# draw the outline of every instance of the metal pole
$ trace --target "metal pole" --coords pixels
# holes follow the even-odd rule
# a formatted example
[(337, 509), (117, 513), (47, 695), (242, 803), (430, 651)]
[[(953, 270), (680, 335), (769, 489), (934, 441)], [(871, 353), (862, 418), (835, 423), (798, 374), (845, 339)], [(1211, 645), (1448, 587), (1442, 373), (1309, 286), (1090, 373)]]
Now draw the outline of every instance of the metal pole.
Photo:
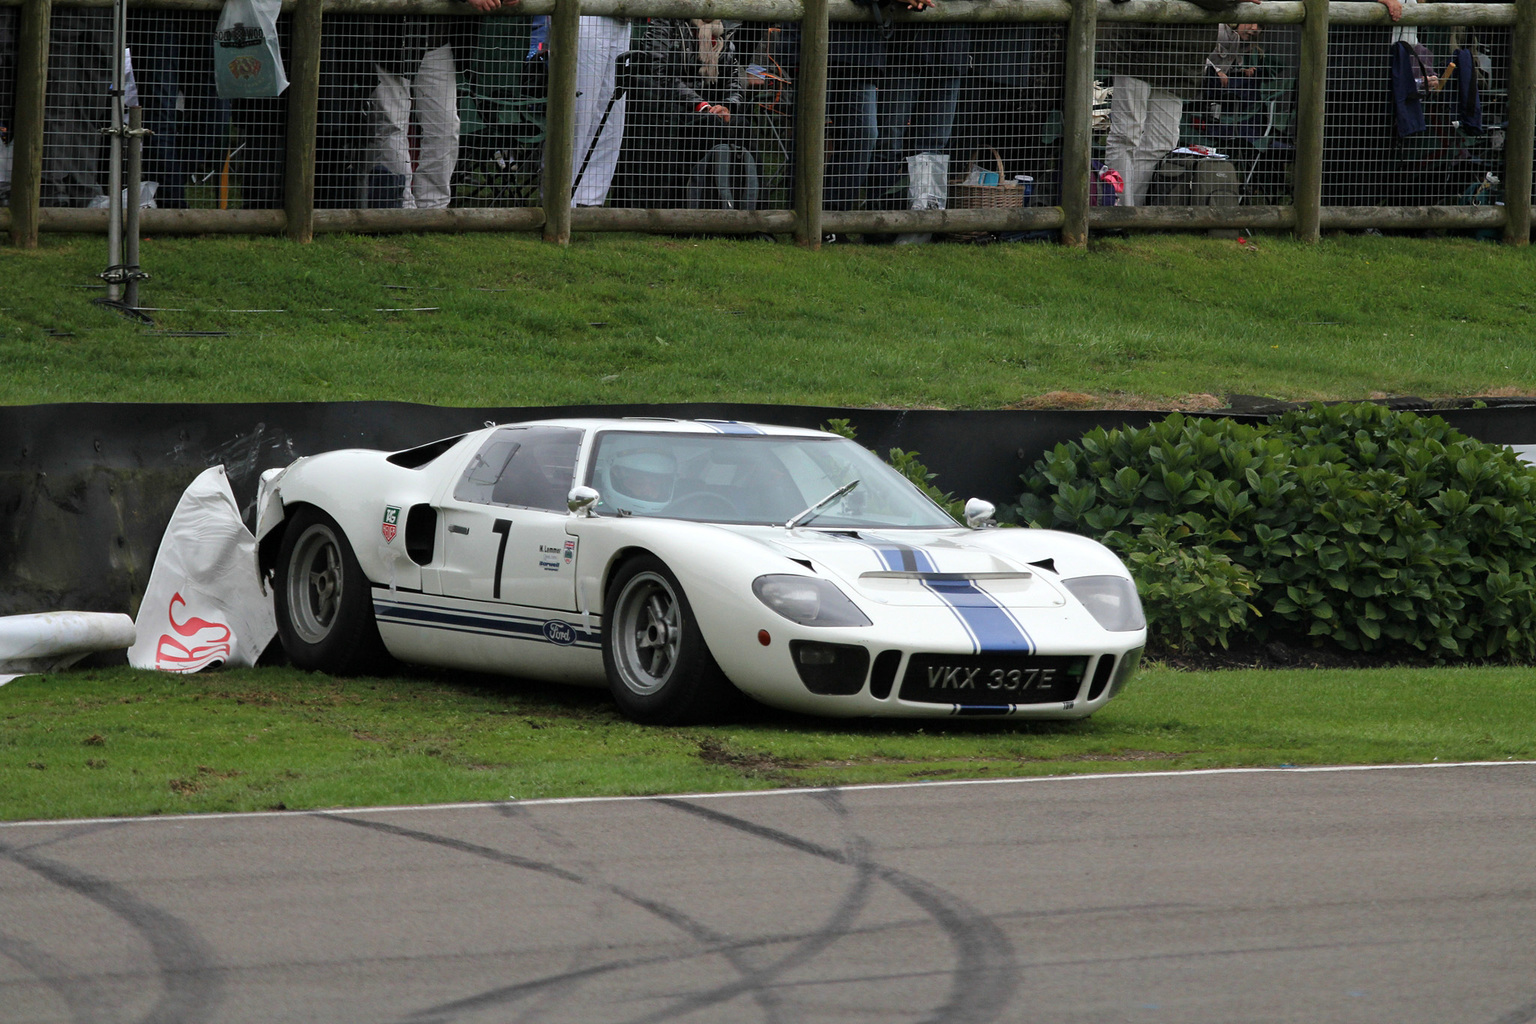
[(140, 216), (142, 169), (142, 137), (147, 133), (142, 127), (142, 107), (136, 105), (128, 108), (128, 129), (127, 134), (125, 244), (123, 275), (125, 283), (123, 301), (128, 308), (135, 308), (138, 304), (138, 282), (144, 277), (139, 266)]
[(111, 124), (103, 132), (109, 136), (108, 251), (108, 269), (100, 276), (107, 282), (107, 301), (115, 303), (121, 299), (122, 267), (122, 238), (123, 140), (125, 131), (126, 55), (126, 0), (115, 0), (113, 7), (113, 27), (112, 34), (113, 68), (110, 90), (111, 102)]

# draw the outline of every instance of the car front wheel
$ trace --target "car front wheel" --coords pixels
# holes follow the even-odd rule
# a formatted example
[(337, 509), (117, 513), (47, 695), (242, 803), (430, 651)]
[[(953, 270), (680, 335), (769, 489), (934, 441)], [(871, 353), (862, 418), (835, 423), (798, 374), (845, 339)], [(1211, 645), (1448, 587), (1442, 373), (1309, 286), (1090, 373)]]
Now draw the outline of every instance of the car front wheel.
[(724, 715), (733, 705), (737, 693), (720, 670), (705, 643), (683, 589), (666, 565), (653, 556), (640, 556), (624, 564), (616, 574), (604, 600), (603, 657), (610, 689), (621, 711), (632, 720), (648, 724), (682, 724), (713, 719)]
[(286, 526), (279, 551), (275, 583), (274, 604), (280, 637), (289, 659), (301, 669), (343, 674), (377, 670), (386, 657), (373, 612), (371, 588), (342, 530), (331, 517), (311, 506), (299, 509)]

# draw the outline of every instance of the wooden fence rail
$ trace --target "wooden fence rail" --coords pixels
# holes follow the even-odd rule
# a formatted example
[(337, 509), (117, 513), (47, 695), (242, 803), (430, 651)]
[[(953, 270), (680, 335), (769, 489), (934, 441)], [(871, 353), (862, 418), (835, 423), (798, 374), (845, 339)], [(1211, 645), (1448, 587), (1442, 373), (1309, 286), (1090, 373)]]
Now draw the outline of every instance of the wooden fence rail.
[[(1064, 244), (1085, 245), (1093, 228), (1144, 230), (1232, 228), (1290, 230), (1309, 242), (1327, 228), (1496, 229), (1509, 244), (1528, 244), (1531, 236), (1533, 151), (1536, 146), (1536, 0), (1501, 3), (1422, 3), (1404, 12), (1401, 25), (1512, 26), (1501, 206), (1329, 207), (1322, 203), (1324, 103), (1330, 25), (1392, 25), (1381, 3), (1272, 0), (1240, 10), (1244, 22), (1301, 26), (1291, 203), (1279, 206), (1092, 207), (1088, 196), (1095, 33), (1098, 22), (1214, 23), (1234, 20), (1234, 11), (1213, 13), (1181, 0), (955, 0), (918, 15), (896, 14), (899, 22), (1058, 23), (1065, 26), (1061, 205), (1020, 209), (837, 212), (823, 209), (826, 58), (830, 22), (866, 20), (868, 10), (845, 0), (526, 0), (507, 11), (519, 16), (551, 14), (545, 179), (562, 184), (544, 190), (540, 207), (430, 210), (315, 210), (315, 143), (320, 75), (320, 37), (325, 14), (463, 14), (463, 5), (439, 0), (283, 0), (291, 31), (284, 202), (281, 210), (144, 209), (140, 226), (147, 233), (282, 233), (300, 242), (327, 231), (537, 231), (554, 243), (568, 243), (572, 231), (792, 233), (801, 245), (818, 246), (824, 231), (943, 232), (1057, 230)], [(576, 30), (580, 14), (621, 17), (721, 18), (802, 23), (791, 210), (751, 212), (666, 209), (570, 209), (574, 130)], [(55, 7), (110, 7), (113, 0), (0, 0), (0, 6), (20, 6), (11, 202), (0, 221), (18, 247), (36, 246), (40, 231), (107, 231), (107, 211), (41, 207), (48, 27)], [(215, 11), (222, 0), (134, 0), (132, 9)]]

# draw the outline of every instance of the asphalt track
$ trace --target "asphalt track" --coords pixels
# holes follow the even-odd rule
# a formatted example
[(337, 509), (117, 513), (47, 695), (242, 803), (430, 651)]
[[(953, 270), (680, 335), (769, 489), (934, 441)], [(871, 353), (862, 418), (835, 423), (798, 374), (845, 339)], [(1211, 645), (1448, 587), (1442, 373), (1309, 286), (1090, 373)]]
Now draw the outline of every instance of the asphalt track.
[(1516, 1024), (1536, 1021), (1536, 763), (1359, 770), (1284, 770), (1104, 776), (682, 798), (529, 802), (452, 807), (0, 825), (0, 1022), (189, 1022), (744, 1022), (1255, 1022), (1264, 1021)]

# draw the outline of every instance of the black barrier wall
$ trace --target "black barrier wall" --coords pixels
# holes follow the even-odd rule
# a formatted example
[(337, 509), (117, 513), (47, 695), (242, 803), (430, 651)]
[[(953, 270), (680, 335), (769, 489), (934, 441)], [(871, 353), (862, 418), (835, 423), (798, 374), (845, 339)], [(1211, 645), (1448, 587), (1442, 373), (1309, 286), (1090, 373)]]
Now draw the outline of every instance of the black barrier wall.
[[(863, 444), (883, 454), (892, 447), (918, 452), (942, 488), (960, 497), (981, 496), (1002, 506), (1018, 499), (1020, 476), (1049, 448), (1099, 427), (1142, 426), (1167, 414), (1147, 411), (915, 411), (737, 404), (697, 404), (539, 408), (450, 408), (387, 402), (169, 405), (74, 404), (0, 408), (0, 615), (59, 610), (126, 612), (135, 616), (165, 527), (184, 488), (207, 467), (224, 464), (237, 499), (251, 524), (257, 482), (263, 470), (285, 466), (298, 457), (349, 446), (396, 450), (497, 422), (572, 416), (661, 416), (742, 420), (815, 428), (834, 418), (848, 419)], [(1437, 412), (1461, 430), (1491, 443), (1536, 445), (1536, 404)], [(1261, 420), (1261, 414), (1226, 412), (1211, 414)]]

